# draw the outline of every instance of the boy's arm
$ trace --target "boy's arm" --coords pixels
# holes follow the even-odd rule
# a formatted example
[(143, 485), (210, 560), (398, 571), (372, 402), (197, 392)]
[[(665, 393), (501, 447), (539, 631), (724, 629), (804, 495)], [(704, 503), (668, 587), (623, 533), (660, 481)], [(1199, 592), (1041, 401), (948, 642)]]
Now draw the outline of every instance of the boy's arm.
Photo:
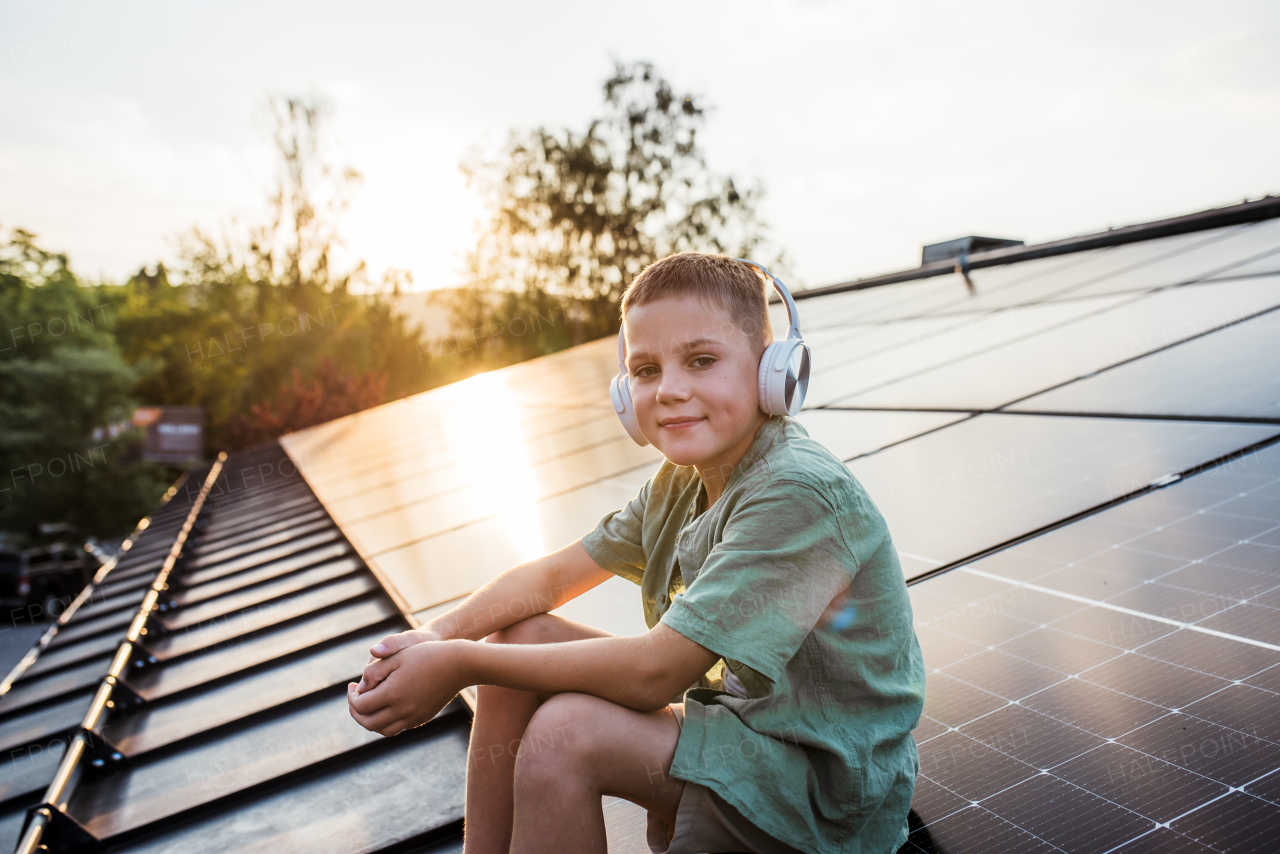
[(436, 617), (418, 629), (389, 636), (370, 649), (376, 659), (388, 656), (407, 646), (427, 640), (477, 640), (528, 617), (552, 610), (613, 577), (613, 573), (598, 566), (579, 540), (551, 554), (508, 570), (475, 592), (453, 609)]
[(363, 681), (378, 686), (360, 693), (352, 683), (347, 689), (352, 716), (365, 728), (390, 736), (428, 721), (463, 688), (476, 684), (501, 686), (541, 694), (573, 692), (590, 694), (639, 711), (651, 711), (662, 707), (709, 669), (720, 656), (661, 623), (639, 637), (606, 637), (551, 644), (490, 644), (461, 640), (413, 645), (366, 667)]

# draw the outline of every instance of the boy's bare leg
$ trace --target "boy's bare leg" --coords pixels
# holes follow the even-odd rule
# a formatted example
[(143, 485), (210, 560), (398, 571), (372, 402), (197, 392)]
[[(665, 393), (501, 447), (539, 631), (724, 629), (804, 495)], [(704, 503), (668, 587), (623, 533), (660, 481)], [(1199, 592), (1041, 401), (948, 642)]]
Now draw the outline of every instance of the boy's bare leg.
[(561, 694), (551, 697), (537, 709), (525, 732), (525, 744), (516, 761), (514, 795), (515, 810), (512, 852), (523, 854), (590, 852), (605, 854), (607, 844), (600, 796), (616, 795), (636, 803), (673, 826), (684, 783), (670, 778), (669, 771), (681, 729), (669, 707), (652, 712), (640, 712), (586, 694)]
[[(492, 686), (479, 686), (469, 749), (466, 783), (464, 854), (507, 854), (511, 847), (513, 820), (513, 778), (517, 753), (529, 722), (547, 697), (523, 691)], [(541, 614), (512, 625), (488, 637), (487, 642), (506, 643), (552, 643), (599, 637), (609, 637), (609, 633), (549, 614)]]

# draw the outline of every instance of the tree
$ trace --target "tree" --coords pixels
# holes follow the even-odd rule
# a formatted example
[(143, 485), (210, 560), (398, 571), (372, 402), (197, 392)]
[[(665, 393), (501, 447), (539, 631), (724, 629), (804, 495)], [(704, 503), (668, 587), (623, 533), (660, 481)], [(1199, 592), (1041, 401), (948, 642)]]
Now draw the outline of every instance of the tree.
[(466, 163), (463, 173), (487, 195), (491, 214), (468, 258), (467, 282), (453, 304), (456, 323), (462, 328), (477, 328), (481, 319), (505, 329), (557, 306), (570, 325), (535, 336), (503, 335), (483, 339), (477, 351), (499, 361), (515, 361), (615, 332), (619, 324), (618, 308), (624, 287), (648, 264), (674, 251), (691, 250), (751, 256), (763, 242), (763, 228), (754, 211), (761, 190), (742, 187), (735, 179), (710, 172), (697, 141), (706, 112), (702, 99), (688, 93), (677, 93), (648, 61), (617, 66), (604, 87), (604, 115), (590, 122), (585, 131), (537, 129), (512, 135), (499, 160)]
[(18, 229), (0, 248), (0, 316), (4, 320), (0, 350), (0, 529), (23, 530), (43, 522), (70, 522), (86, 533), (107, 536), (125, 533), (154, 506), (173, 476), (156, 465), (125, 462), (141, 438), (135, 431), (113, 438), (103, 428), (127, 419), (132, 411), (131, 392), (141, 372), (124, 361), (110, 331), (112, 317), (96, 289), (82, 285), (70, 271), (66, 256), (40, 249), (33, 234)]
[[(340, 241), (336, 224), (361, 176), (354, 169), (334, 167), (328, 159), (323, 128), (328, 108), (317, 100), (274, 98), (269, 101), (279, 178), (269, 197), (271, 216), (265, 224), (218, 235), (195, 229), (184, 240), (181, 262), (177, 270), (143, 269), (122, 288), (109, 289), (119, 309), (118, 334), (129, 362), (156, 366), (138, 385), (137, 395), (147, 403), (198, 405), (206, 409), (210, 448), (236, 450), (252, 437), (264, 438), (271, 418), (246, 419), (246, 412), (278, 413), (289, 405), (283, 398), (295, 384), (324, 371), (331, 381), (325, 411), (335, 417), (428, 387), (435, 378), (431, 359), (422, 355), (418, 330), (409, 328), (386, 297), (407, 283), (407, 273), (389, 269), (378, 282), (371, 281), (362, 262), (339, 271), (334, 256)], [(294, 419), (287, 428), (304, 426)]]

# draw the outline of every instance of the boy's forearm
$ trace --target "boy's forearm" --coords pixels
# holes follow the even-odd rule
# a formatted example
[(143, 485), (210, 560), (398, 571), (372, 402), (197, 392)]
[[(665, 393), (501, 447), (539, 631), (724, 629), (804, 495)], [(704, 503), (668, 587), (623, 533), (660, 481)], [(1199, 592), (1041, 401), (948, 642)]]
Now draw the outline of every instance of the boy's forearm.
[[(662, 667), (663, 659), (659, 644), (647, 635), (636, 637), (611, 637), (550, 644), (502, 644), (462, 642), (452, 645), (459, 679), (467, 685), (494, 685), (543, 694), (572, 692), (590, 694), (636, 710), (649, 711), (665, 706), (685, 684), (672, 684), (672, 674)], [(688, 682), (696, 680), (696, 673)]]
[[(458, 606), (428, 622), (422, 629), (434, 632), (443, 639), (477, 640), (526, 618), (553, 610), (601, 581), (608, 574), (594, 565), (579, 542), (557, 552), (507, 571), (474, 593)], [(594, 573), (606, 573), (598, 579), (584, 578)]]
[(553, 584), (547, 582), (543, 569), (534, 562), (507, 571), (474, 593), (456, 607), (428, 622), (423, 628), (434, 632), (444, 639), (477, 640), (527, 617), (553, 609), (560, 604)]

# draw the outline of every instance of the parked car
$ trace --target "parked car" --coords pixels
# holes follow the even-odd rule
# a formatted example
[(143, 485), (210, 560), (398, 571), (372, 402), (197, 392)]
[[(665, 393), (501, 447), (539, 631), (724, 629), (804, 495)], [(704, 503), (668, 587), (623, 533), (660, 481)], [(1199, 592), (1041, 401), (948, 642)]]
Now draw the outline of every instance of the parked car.
[(58, 539), (52, 542), (39, 542), (37, 538), (8, 536), (0, 537), (0, 604), (9, 609), (27, 607), (29, 620), (55, 619), (92, 578), (101, 564), (79, 541)]

